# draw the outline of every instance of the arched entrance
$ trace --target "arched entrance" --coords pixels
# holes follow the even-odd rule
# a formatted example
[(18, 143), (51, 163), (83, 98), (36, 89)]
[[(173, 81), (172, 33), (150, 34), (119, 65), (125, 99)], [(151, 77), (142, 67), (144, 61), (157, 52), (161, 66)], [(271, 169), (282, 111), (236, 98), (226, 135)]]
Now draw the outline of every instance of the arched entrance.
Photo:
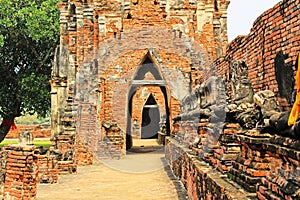
[[(163, 102), (165, 108), (164, 113), (166, 119), (165, 124), (167, 130), (167, 134), (170, 135), (170, 124), (169, 119), (170, 115), (169, 106), (169, 102), (166, 85), (166, 82), (163, 78), (157, 67), (154, 63), (152, 58), (149, 52), (148, 52), (144, 59), (142, 63), (138, 68), (133, 79), (132, 80), (128, 95), (128, 103), (126, 131), (126, 149), (130, 149), (133, 145), (132, 138), (132, 133), (133, 109), (134, 103), (133, 98), (137, 91), (138, 90), (143, 87), (154, 86), (158, 88), (162, 94)], [(158, 104), (153, 95), (150, 95), (142, 108), (140, 115), (142, 119), (141, 128), (141, 139), (148, 139), (157, 138), (157, 133), (159, 129), (161, 115)]]
[(156, 101), (152, 94), (150, 94), (143, 108), (142, 115), (142, 120), (141, 135), (141, 139), (152, 139), (157, 138), (159, 129), (160, 117), (159, 109)]

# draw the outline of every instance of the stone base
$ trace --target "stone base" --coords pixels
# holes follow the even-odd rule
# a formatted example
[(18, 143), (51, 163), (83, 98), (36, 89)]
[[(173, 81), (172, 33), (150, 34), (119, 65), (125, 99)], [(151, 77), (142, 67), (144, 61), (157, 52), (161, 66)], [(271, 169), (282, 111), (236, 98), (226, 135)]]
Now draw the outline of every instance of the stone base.
[(158, 132), (158, 144), (163, 144), (164, 145), (165, 144), (165, 140), (166, 134), (161, 132)]
[(191, 150), (183, 147), (179, 144), (173, 139), (167, 136), (165, 149), (166, 157), (173, 172), (181, 181), (184, 185), (187, 190), (189, 198), (193, 200), (206, 199), (212, 199), (225, 200), (232, 199), (247, 200), (255, 197), (257, 195), (254, 193), (250, 193), (242, 190), (238, 187), (234, 187), (233, 183), (230, 181), (223, 175), (210, 167), (206, 162), (202, 161), (196, 156), (190, 154)]
[(62, 174), (69, 174), (76, 173), (77, 171), (77, 165), (72, 161), (58, 161), (58, 168), (60, 176)]
[(27, 199), (32, 200), (36, 199), (37, 188), (38, 170), (39, 169), (36, 148), (32, 146), (9, 145), (4, 147), (4, 151), (6, 152), (6, 165), (5, 172), (4, 195), (4, 199), (11, 199), (16, 200)]
[(53, 183), (57, 183), (58, 179), (58, 162), (55, 156), (47, 155), (39, 155), (38, 158), (39, 169), (38, 178), (38, 182), (41, 183), (48, 183), (52, 184)]

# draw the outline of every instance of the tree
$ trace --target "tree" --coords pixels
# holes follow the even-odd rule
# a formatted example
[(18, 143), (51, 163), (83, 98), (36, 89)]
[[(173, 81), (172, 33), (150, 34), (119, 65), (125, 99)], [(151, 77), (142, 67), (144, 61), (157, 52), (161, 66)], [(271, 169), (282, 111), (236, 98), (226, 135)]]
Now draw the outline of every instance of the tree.
[(50, 86), (49, 81), (51, 77), (51, 69), (55, 48), (57, 46), (59, 37), (59, 10), (57, 7), (58, 0), (0, 0), (0, 114), (2, 117), (2, 122), (0, 126), (0, 142), (3, 141), (11, 127), (14, 127), (14, 118), (29, 113), (37, 112), (39, 116), (44, 116), (50, 111)]

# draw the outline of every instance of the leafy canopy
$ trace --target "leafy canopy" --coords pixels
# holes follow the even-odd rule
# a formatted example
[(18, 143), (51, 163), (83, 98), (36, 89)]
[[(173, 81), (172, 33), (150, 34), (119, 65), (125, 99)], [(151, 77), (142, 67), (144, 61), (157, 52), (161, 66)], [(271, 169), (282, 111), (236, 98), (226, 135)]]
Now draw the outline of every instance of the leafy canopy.
[(49, 111), (50, 105), (50, 87), (49, 82), (51, 74), (51, 64), (55, 48), (58, 43), (59, 33), (59, 10), (57, 7), (58, 0), (0, 0), (0, 116), (19, 116), (26, 113), (32, 113), (36, 112), (43, 117)]

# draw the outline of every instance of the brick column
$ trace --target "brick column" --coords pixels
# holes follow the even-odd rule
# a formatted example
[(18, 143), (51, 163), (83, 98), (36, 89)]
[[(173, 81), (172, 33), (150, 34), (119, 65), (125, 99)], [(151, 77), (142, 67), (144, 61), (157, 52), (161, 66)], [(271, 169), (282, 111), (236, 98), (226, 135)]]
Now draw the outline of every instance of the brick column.
[(9, 145), (10, 146), (5, 146), (4, 150), (7, 156), (6, 159), (5, 184), (4, 182), (4, 199), (11, 200), (26, 199), (31, 200), (36, 199), (37, 187), (38, 169), (38, 165), (37, 158), (35, 154), (35, 147), (31, 146)]

